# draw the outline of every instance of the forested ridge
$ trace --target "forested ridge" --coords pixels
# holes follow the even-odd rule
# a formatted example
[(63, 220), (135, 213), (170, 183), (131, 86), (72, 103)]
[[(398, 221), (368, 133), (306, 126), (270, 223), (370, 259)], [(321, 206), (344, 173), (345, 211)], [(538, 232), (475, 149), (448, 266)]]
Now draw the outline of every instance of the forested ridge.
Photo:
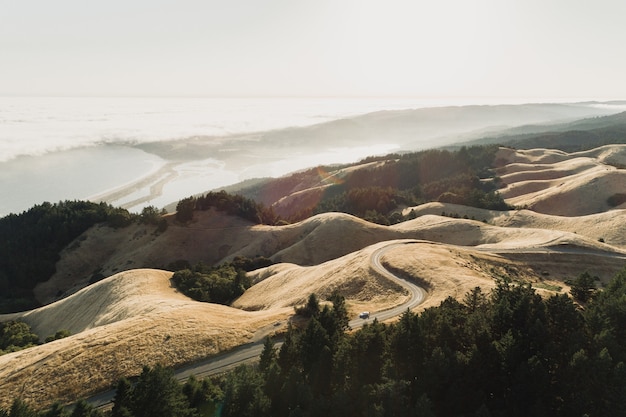
[[(481, 208), (502, 210), (510, 208), (497, 192), (499, 184), (494, 172), (497, 145), (464, 147), (454, 151), (436, 149), (402, 154), (391, 154), (383, 156), (366, 158), (358, 163), (339, 167), (319, 167), (280, 178), (241, 190), (241, 195), (234, 195), (223, 192), (210, 192), (201, 196), (182, 199), (177, 206), (177, 219), (183, 223), (193, 220), (193, 212), (206, 210), (212, 207), (257, 223), (272, 224), (301, 221), (315, 214), (327, 212), (344, 212), (376, 223), (389, 224), (405, 220), (399, 215), (394, 213), (399, 207), (416, 205), (433, 201), (461, 204)], [(373, 163), (373, 167), (363, 168), (351, 171), (324, 190), (323, 194), (313, 206), (301, 206), (297, 201), (294, 206), (275, 211), (271, 204), (295, 190), (300, 190), (305, 183), (314, 186), (324, 179), (324, 172), (335, 171), (352, 166)]]
[[(107, 415), (132, 417), (155, 416), (382, 416), (625, 416), (624, 401), (626, 394), (626, 272), (624, 268), (604, 289), (599, 291), (582, 307), (563, 293), (543, 299), (528, 285), (500, 278), (492, 293), (485, 293), (478, 287), (467, 293), (461, 302), (451, 298), (418, 314), (406, 311), (393, 325), (373, 321), (357, 331), (346, 333), (348, 319), (343, 298), (336, 292), (322, 308), (312, 296), (304, 309), (311, 318), (303, 328), (290, 327), (279, 350), (267, 339), (258, 365), (244, 365), (220, 377), (199, 381), (193, 378), (183, 384), (176, 382), (171, 371), (159, 366), (145, 369), (133, 384), (125, 379), (119, 381), (112, 411)], [(0, 416), (69, 416), (59, 405), (41, 413), (34, 412), (34, 406), (15, 399), (14, 405)], [(81, 400), (71, 416), (106, 416)]]
[(54, 204), (45, 201), (20, 214), (11, 214), (0, 219), (0, 313), (24, 310), (39, 306), (31, 292), (36, 284), (47, 280), (55, 273), (55, 263), (59, 260), (61, 250), (81, 234), (95, 224), (104, 222), (114, 227), (122, 227), (129, 224), (134, 217), (126, 210), (103, 203), (95, 203), (84, 201), (65, 201)]

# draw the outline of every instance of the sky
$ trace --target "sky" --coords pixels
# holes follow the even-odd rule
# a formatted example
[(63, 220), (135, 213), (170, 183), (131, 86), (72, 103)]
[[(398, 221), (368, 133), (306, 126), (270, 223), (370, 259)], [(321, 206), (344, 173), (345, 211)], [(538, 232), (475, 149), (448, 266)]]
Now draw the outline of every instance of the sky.
[(626, 0), (609, 0), (345, 0), (0, 0), (0, 96), (192, 96), (225, 97), (416, 97), (428, 98), (501, 97), (626, 99), (626, 56), (624, 52)]

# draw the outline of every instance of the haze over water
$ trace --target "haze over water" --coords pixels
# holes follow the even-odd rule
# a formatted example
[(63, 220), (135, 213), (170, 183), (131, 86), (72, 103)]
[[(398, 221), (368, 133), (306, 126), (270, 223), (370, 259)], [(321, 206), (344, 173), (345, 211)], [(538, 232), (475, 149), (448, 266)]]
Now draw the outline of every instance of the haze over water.
[[(134, 147), (146, 143), (216, 137), (221, 150), (237, 145), (228, 137), (253, 132), (261, 132), (297, 126), (307, 126), (382, 110), (395, 110), (459, 104), (496, 104), (495, 100), (445, 100), (401, 99), (348, 99), (304, 98), (248, 99), (184, 98), (0, 97), (0, 217), (11, 212), (17, 213), (44, 201), (56, 202), (61, 200), (97, 198), (114, 189), (151, 173), (156, 175), (168, 162), (164, 158)], [(382, 138), (378, 144), (345, 148), (339, 142), (330, 147), (319, 147), (313, 152), (296, 153), (265, 164), (261, 161), (237, 170), (226, 170), (218, 155), (179, 164), (171, 168), (168, 175), (176, 179), (161, 187), (161, 195), (132, 206), (146, 191), (139, 187), (134, 194), (114, 201), (136, 211), (149, 204), (160, 207), (195, 193), (235, 183), (252, 177), (279, 176), (292, 171), (321, 164), (352, 162), (369, 155), (391, 152), (399, 146)], [(282, 151), (277, 148), (274, 157)]]

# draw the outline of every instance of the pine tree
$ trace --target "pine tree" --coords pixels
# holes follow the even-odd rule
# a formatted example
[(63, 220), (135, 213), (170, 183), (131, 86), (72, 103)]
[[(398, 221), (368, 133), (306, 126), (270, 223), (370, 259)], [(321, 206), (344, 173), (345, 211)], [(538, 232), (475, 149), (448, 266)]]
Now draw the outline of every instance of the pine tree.
[(173, 376), (173, 372), (165, 367), (158, 365), (153, 368), (145, 367), (133, 391), (132, 405), (130, 410), (135, 417), (151, 417), (155, 416), (166, 417), (183, 417), (192, 416), (193, 413), (179, 383)]
[(275, 362), (277, 357), (276, 350), (274, 347), (274, 343), (268, 335), (265, 339), (264, 346), (263, 350), (260, 356), (259, 369), (264, 373), (266, 373), (273, 362)]
[(61, 404), (57, 402), (44, 414), (43, 413), (43, 417), (66, 417), (68, 414), (65, 409)]
[(129, 409), (132, 405), (132, 387), (129, 381), (125, 378), (121, 378), (118, 383), (116, 388), (116, 392), (114, 400), (114, 405), (112, 409), (112, 417), (126, 417), (133, 416)]
[(38, 416), (37, 412), (32, 409), (27, 403), (18, 398), (14, 400), (10, 409), (8, 416), (11, 417), (36, 417)]
[(88, 403), (85, 400), (81, 399), (76, 404), (70, 416), (71, 417), (101, 417), (102, 413), (95, 409)]

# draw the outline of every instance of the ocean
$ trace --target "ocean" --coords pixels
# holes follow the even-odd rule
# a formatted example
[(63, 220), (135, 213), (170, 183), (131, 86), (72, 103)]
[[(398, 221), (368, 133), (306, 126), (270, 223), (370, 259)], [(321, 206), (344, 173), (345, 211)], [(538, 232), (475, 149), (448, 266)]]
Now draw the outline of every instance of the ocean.
[[(165, 159), (132, 147), (140, 143), (181, 140), (200, 136), (226, 138), (233, 135), (273, 130), (288, 127), (307, 126), (379, 110), (401, 109), (424, 105), (417, 100), (403, 99), (330, 99), (182, 98), (17, 97), (0, 97), (0, 216), (19, 212), (44, 201), (55, 202), (68, 199), (95, 199), (157, 171), (167, 163)], [(161, 195), (127, 208), (137, 211), (146, 205), (162, 206), (195, 193), (237, 182), (255, 174), (252, 169), (247, 173), (222, 171), (218, 160), (209, 159), (177, 167), (177, 182), (165, 186)], [(349, 161), (351, 157), (321, 154), (318, 163)], [(282, 175), (297, 165), (298, 161), (292, 160), (268, 174)], [(109, 202), (126, 205), (143, 192), (139, 189), (124, 199)]]
[[(296, 170), (321, 164), (352, 162), (370, 155), (391, 152), (400, 145), (383, 139), (361, 145), (345, 145), (339, 140), (332, 144), (289, 149), (289, 141), (265, 140), (266, 136), (254, 134), (290, 128), (305, 127), (385, 110), (397, 110), (476, 103), (476, 100), (432, 100), (397, 98), (350, 99), (338, 98), (103, 98), (86, 97), (0, 97), (0, 216), (23, 211), (43, 201), (56, 202), (69, 199), (87, 199), (112, 203), (136, 212), (146, 205), (161, 207), (193, 194), (221, 187), (254, 177), (279, 176)], [(177, 141), (195, 143), (199, 137), (213, 145), (211, 153), (192, 158), (188, 156), (182, 159), (163, 152), (151, 152), (149, 144), (168, 143), (173, 150)], [(236, 155), (245, 155), (247, 159), (235, 163)], [(496, 104), (493, 100), (481, 100), (481, 104)]]

